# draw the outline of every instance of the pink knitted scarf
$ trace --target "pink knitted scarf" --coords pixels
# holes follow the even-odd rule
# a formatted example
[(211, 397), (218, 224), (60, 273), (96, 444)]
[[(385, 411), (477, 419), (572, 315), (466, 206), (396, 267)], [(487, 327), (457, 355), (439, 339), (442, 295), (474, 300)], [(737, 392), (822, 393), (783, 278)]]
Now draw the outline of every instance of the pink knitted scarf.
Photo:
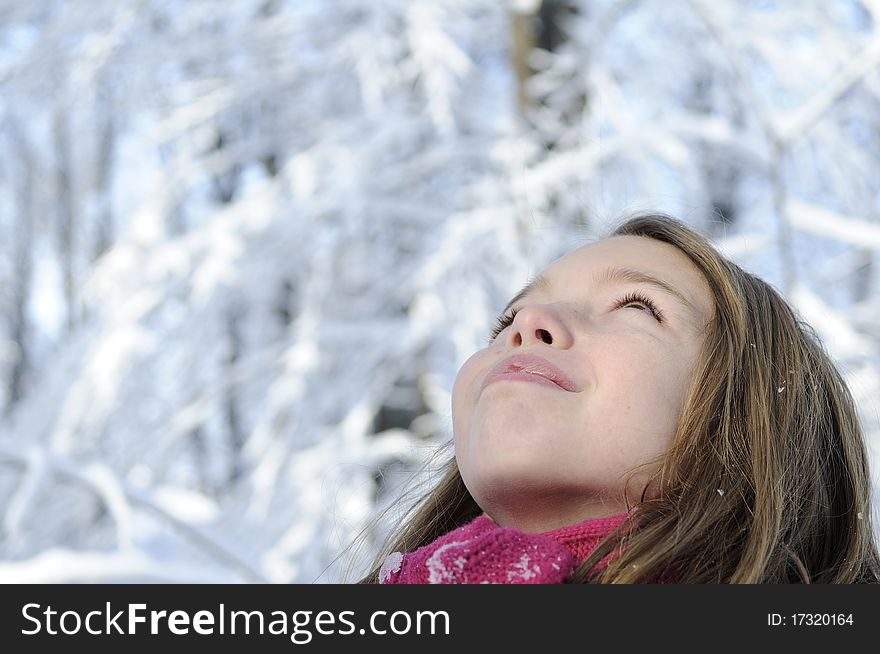
[[(604, 538), (618, 527), (627, 517), (626, 512), (617, 515), (593, 519), (539, 534), (528, 534), (512, 528), (501, 527), (485, 514), (410, 553), (393, 553), (386, 558), (379, 572), (379, 583), (384, 584), (467, 584), (475, 583), (528, 584), (563, 583), (579, 563), (588, 557)], [(605, 567), (616, 552), (612, 552), (598, 563), (594, 569), (598, 571)]]

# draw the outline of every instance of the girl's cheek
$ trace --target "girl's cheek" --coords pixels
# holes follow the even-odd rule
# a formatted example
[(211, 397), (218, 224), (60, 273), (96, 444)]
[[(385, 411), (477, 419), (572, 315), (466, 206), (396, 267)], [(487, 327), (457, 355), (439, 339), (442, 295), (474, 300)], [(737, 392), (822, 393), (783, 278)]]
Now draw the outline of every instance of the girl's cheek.
[(481, 350), (470, 357), (462, 364), (456, 376), (453, 387), (453, 407), (458, 399), (460, 401), (470, 397), (476, 398), (476, 382), (483, 367), (482, 363), (487, 350)]
[(466, 385), (466, 379), (468, 376), (468, 366), (469, 358), (459, 369), (454, 380), (452, 392), (453, 404), (453, 409), (457, 402), (461, 397)]

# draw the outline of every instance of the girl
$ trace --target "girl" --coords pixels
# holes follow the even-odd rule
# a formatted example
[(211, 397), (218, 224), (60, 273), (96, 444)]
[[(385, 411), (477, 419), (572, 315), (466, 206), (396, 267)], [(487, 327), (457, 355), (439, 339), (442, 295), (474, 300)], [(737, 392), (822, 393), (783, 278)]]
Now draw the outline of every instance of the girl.
[(706, 239), (676, 219), (657, 214), (631, 217), (606, 237), (559, 258), (512, 300), (499, 319), (489, 344), (463, 364), (453, 387), (452, 413), (455, 454), (438, 486), (422, 498), (361, 583), (790, 583), (876, 583), (880, 565), (871, 525), (870, 478), (864, 441), (852, 395), (815, 334), (769, 285), (721, 256)]

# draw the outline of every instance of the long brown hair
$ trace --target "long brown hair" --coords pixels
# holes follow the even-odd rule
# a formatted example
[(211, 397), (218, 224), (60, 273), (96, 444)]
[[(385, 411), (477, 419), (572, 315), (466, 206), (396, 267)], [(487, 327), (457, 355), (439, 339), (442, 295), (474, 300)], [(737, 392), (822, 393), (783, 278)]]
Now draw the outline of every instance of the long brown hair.
[[(813, 329), (803, 321), (770, 285), (724, 258), (704, 237), (678, 220), (661, 214), (633, 215), (608, 236), (631, 235), (654, 239), (678, 247), (706, 278), (715, 299), (714, 319), (705, 327), (703, 347), (688, 388), (674, 439), (652, 480), (659, 492), (633, 506), (628, 520), (576, 569), (571, 582), (640, 583), (665, 579), (683, 583), (854, 583), (879, 581), (880, 565), (872, 525), (868, 457), (852, 394)], [(482, 512), (464, 485), (453, 456), (440, 482), (413, 505), (408, 518), (388, 539), (370, 573), (359, 583), (376, 583), (381, 559), (392, 551), (409, 552), (468, 522)], [(596, 563), (618, 546), (620, 553), (599, 574), (590, 575)]]

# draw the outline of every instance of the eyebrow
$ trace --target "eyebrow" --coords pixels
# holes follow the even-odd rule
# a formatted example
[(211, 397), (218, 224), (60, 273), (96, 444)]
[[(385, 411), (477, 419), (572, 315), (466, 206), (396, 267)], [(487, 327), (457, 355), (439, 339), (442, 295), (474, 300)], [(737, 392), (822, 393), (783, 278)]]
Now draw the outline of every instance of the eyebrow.
[[(663, 280), (648, 273), (633, 268), (612, 266), (594, 278), (598, 285), (604, 285), (623, 282), (643, 284), (664, 292), (670, 295), (686, 308), (698, 314), (697, 309), (687, 296), (674, 286)], [(535, 291), (549, 286), (548, 279), (540, 274), (532, 280), (518, 293), (513, 297), (505, 308), (503, 313), (507, 313), (514, 304)]]

